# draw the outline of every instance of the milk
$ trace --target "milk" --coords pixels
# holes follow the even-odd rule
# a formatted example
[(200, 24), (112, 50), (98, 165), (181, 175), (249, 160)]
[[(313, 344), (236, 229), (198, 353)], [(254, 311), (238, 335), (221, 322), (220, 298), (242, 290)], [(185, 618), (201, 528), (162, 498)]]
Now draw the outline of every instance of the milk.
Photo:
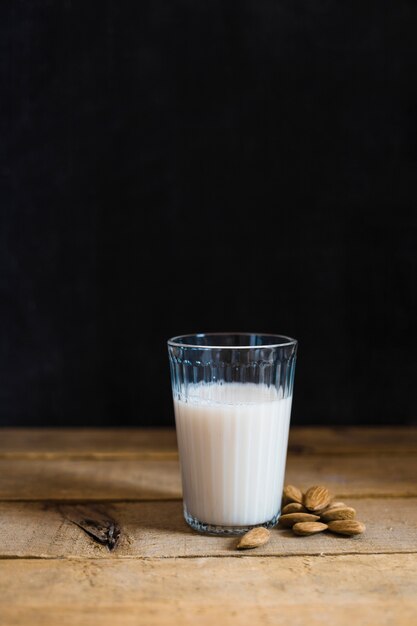
[(184, 501), (189, 514), (204, 524), (227, 526), (245, 526), (259, 524), (272, 520), (280, 512), (286, 457), (292, 397), (283, 398), (274, 387), (261, 384), (241, 383), (189, 384), (187, 394), (180, 392), (180, 399), (174, 399), (175, 415), (181, 467)]

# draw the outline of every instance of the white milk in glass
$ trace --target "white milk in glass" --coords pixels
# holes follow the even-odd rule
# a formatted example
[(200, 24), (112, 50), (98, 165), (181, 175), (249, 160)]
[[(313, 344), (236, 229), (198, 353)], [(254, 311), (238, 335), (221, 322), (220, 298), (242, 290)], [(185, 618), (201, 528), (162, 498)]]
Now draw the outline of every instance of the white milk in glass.
[(261, 384), (241, 383), (188, 384), (187, 398), (181, 393), (181, 399), (174, 399), (177, 434), (180, 456), (184, 500), (189, 514), (205, 524), (228, 526), (242, 526), (259, 524), (272, 520), (280, 511), (286, 459), (292, 397), (283, 398), (276, 388)]

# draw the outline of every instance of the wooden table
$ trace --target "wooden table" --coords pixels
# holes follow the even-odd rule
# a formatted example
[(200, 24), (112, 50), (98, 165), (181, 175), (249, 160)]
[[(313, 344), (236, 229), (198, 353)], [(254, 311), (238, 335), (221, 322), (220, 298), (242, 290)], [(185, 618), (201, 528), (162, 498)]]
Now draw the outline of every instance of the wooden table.
[[(259, 549), (243, 553), (234, 550), (235, 539), (200, 536), (190, 530), (182, 520), (181, 491), (175, 435), (172, 431), (118, 430), (3, 430), (0, 440), (0, 619), (1, 625), (84, 625), (105, 626), (182, 624), (227, 625), (271, 624), (312, 625), (409, 625), (417, 623), (417, 429), (299, 429), (291, 431), (286, 481), (303, 488), (323, 482), (339, 498), (354, 506), (367, 526), (367, 534), (350, 539), (325, 534), (309, 537), (295, 537), (288, 531), (273, 529), (271, 542)], [(120, 537), (113, 551), (96, 540), (80, 527), (90, 515), (91, 532), (101, 535), (93, 523), (99, 521), (104, 527), (102, 540)]]

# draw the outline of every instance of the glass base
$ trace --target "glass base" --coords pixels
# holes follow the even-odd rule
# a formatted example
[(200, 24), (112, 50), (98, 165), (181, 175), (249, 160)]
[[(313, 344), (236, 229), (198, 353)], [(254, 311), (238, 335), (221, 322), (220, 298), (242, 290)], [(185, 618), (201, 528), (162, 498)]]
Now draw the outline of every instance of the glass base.
[(201, 533), (218, 536), (235, 536), (244, 534), (254, 528), (259, 527), (272, 528), (277, 524), (280, 516), (280, 511), (270, 520), (263, 523), (243, 526), (228, 526), (207, 524), (201, 521), (189, 514), (185, 506), (184, 507), (184, 517), (187, 524), (194, 530)]

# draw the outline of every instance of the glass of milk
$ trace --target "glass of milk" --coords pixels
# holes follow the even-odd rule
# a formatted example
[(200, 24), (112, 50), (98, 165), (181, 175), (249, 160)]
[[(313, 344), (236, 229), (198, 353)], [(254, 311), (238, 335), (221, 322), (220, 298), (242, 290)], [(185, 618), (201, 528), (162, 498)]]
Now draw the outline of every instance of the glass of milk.
[(242, 333), (203, 333), (173, 337), (168, 342), (173, 396), (182, 479), (185, 521), (196, 531), (213, 534), (241, 534), (256, 526), (272, 527), (276, 524), (280, 515), (294, 379), (297, 341), (282, 335)]

